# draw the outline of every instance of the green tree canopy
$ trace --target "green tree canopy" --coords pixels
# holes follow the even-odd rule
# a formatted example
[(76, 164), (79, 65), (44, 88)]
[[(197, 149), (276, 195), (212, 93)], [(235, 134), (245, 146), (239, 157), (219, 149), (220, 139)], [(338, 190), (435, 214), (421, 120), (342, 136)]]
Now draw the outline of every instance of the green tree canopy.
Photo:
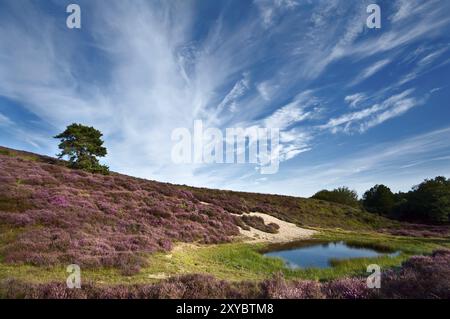
[(383, 185), (376, 185), (365, 193), (363, 197), (363, 205), (365, 209), (371, 212), (382, 214), (388, 217), (403, 220), (433, 223), (443, 223), (450, 222), (450, 180), (445, 177), (439, 176), (432, 179), (427, 179), (407, 193), (400, 192), (395, 194), (392, 193), (389, 188)]
[(102, 157), (106, 156), (107, 152), (106, 148), (103, 146), (102, 133), (97, 129), (79, 124), (74, 123), (68, 126), (65, 131), (54, 137), (61, 140), (59, 147), (61, 153), (57, 156), (62, 159), (64, 156), (68, 156), (71, 167), (84, 170), (95, 173), (102, 173), (106, 174), (109, 170), (107, 166), (99, 164), (97, 157)]
[(395, 196), (390, 189), (386, 186), (381, 184), (382, 185), (376, 185), (369, 190), (364, 193), (363, 198), (363, 204), (364, 208), (370, 212), (385, 215), (389, 215), (392, 211), (394, 207), (395, 203)]
[(450, 221), (450, 179), (440, 176), (433, 179), (428, 179), (417, 186), (408, 194), (408, 200), (407, 207), (408, 213), (414, 218), (434, 222), (446, 222)]
[(356, 207), (359, 205), (357, 191), (351, 190), (347, 187), (340, 187), (331, 191), (327, 190), (321, 190), (311, 197), (317, 199), (333, 202), (339, 203), (347, 205)]

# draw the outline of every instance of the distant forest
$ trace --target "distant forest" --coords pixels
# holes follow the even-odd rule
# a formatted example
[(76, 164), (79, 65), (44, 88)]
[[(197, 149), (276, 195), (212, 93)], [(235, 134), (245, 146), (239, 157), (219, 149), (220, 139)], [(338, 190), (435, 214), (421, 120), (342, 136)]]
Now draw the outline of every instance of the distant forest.
[(316, 193), (312, 198), (344, 204), (356, 207), (362, 207), (372, 213), (395, 219), (406, 221), (417, 221), (431, 223), (446, 223), (450, 222), (450, 180), (443, 176), (439, 176), (432, 179), (427, 179), (406, 193), (402, 192), (394, 193), (385, 185), (376, 185), (364, 193), (362, 199), (359, 199), (357, 193), (347, 187), (342, 187), (332, 190), (323, 190)]

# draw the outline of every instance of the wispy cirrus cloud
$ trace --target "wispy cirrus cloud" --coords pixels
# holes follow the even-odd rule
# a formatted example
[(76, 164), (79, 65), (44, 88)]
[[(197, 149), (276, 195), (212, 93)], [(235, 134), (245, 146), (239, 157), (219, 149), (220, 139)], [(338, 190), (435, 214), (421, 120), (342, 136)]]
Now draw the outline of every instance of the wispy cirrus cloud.
[(371, 128), (399, 115), (407, 111), (413, 107), (419, 105), (420, 101), (410, 95), (415, 91), (411, 89), (392, 96), (379, 103), (372, 105), (372, 106), (355, 112), (347, 113), (335, 118), (331, 118), (326, 124), (320, 126), (321, 129), (328, 129), (334, 133), (343, 132), (347, 133), (354, 132), (363, 132), (370, 128)]
[(434, 61), (448, 50), (448, 46), (446, 46), (428, 54), (424, 57), (417, 63), (419, 65), (417, 66), (423, 67), (428, 65), (434, 62)]
[(363, 93), (356, 93), (354, 94), (353, 94), (345, 96), (344, 100), (348, 103), (351, 108), (354, 108), (358, 106), (362, 102), (366, 100), (367, 98), (367, 96)]
[(258, 84), (257, 85), (257, 89), (262, 98), (266, 101), (270, 101), (272, 98), (274, 94), (279, 87), (277, 84), (270, 83), (270, 81), (264, 81)]
[(401, 77), (397, 85), (403, 85), (410, 82), (427, 73), (433, 70), (436, 66), (433, 67), (434, 62), (444, 55), (444, 53), (448, 51), (448, 45), (441, 48), (435, 49), (429, 53), (429, 50), (424, 49), (420, 51), (415, 54), (415, 58), (417, 61), (413, 67), (411, 71)]
[(439, 1), (433, 0), (428, 1), (412, 0), (398, 0), (394, 2), (395, 12), (389, 16), (389, 20), (393, 23), (399, 23), (403, 20), (413, 19), (419, 15), (425, 14), (436, 7), (439, 3)]
[(13, 121), (6, 116), (1, 113), (0, 114), (0, 125), (3, 126), (9, 126), (13, 124)]
[(355, 85), (369, 78), (386, 66), (392, 61), (389, 59), (384, 59), (379, 61), (378, 61), (366, 68), (356, 77), (354, 81), (352, 81), (350, 85)]
[[(344, 185), (357, 190), (360, 196), (368, 189), (376, 184), (382, 184), (389, 185), (393, 191), (407, 191), (413, 186), (427, 178), (441, 174), (449, 174), (450, 170), (447, 164), (450, 153), (450, 145), (446, 142), (450, 137), (450, 127), (445, 127), (430, 132), (397, 140), (374, 145), (362, 150), (356, 150), (350, 153), (340, 153), (332, 163), (328, 160), (308, 163), (303, 166), (289, 169), (288, 174), (295, 176), (288, 180), (274, 180), (270, 185), (270, 189), (276, 189), (279, 194), (304, 195), (310, 196), (321, 189), (330, 189)], [(269, 192), (269, 184), (260, 184), (256, 189), (263, 192)], [(407, 167), (403, 167), (406, 163)]]
[(320, 104), (318, 99), (314, 96), (312, 91), (306, 91), (297, 95), (293, 100), (293, 101), (279, 108), (272, 114), (264, 119), (264, 126), (269, 127), (278, 128), (282, 130), (288, 129), (289, 127), (302, 121), (315, 116), (319, 112)]
[(272, 25), (276, 16), (286, 10), (292, 9), (299, 5), (298, 1), (292, 0), (254, 0), (255, 5), (258, 7), (264, 26), (268, 27)]
[(250, 82), (248, 74), (244, 74), (242, 79), (238, 80), (216, 108), (214, 115), (216, 124), (219, 120), (220, 121), (219, 117), (222, 116), (222, 118), (227, 115), (221, 114), (225, 111), (232, 112), (237, 112), (238, 102), (239, 99), (246, 94), (250, 87)]

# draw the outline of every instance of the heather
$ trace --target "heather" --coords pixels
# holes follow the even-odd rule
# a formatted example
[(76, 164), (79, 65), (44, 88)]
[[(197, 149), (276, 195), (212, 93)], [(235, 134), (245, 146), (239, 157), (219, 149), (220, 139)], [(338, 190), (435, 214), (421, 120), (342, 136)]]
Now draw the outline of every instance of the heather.
[(263, 218), (262, 218), (258, 216), (245, 215), (241, 217), (241, 218), (245, 224), (249, 226), (265, 232), (272, 233), (277, 233), (279, 228), (279, 227), (280, 226), (275, 223), (273, 223), (265, 224)]
[(0, 298), (55, 298), (59, 299), (76, 298), (120, 298), (153, 298), (176, 299), (182, 298), (193, 299), (203, 298), (250, 299), (254, 298), (281, 299), (354, 299), (377, 298), (422, 298), (445, 299), (450, 298), (450, 250), (439, 250), (428, 256), (414, 256), (403, 263), (401, 268), (383, 271), (381, 278), (381, 289), (368, 289), (364, 277), (342, 278), (326, 282), (322, 282), (311, 280), (286, 280), (281, 273), (277, 273), (271, 278), (259, 282), (253, 281), (231, 282), (217, 279), (210, 275), (193, 274), (173, 277), (154, 284), (134, 285), (100, 285), (90, 282), (84, 283), (82, 289), (67, 289), (64, 283), (53, 282), (42, 284), (32, 284), (14, 280), (5, 280), (0, 283)]
[[(81, 170), (70, 169), (67, 162), (30, 153), (0, 148), (0, 296), (38, 298), (331, 298), (405, 297), (411, 289), (404, 280), (440, 271), (446, 276), (447, 252), (440, 250), (433, 255), (411, 258), (399, 271), (398, 266), (412, 255), (428, 253), (448, 245), (448, 226), (440, 225), (401, 224), (367, 212), (359, 208), (321, 200), (205, 189), (156, 182), (113, 173), (109, 175), (94, 174)], [(251, 227), (268, 233), (277, 233), (279, 225), (265, 223), (263, 218), (245, 213), (262, 212), (301, 226), (319, 229), (316, 239), (331, 241), (343, 240), (356, 245), (372, 246), (402, 252), (398, 256), (338, 261), (326, 269), (288, 269), (280, 259), (264, 257), (260, 252), (266, 245), (236, 241), (240, 228), (247, 230)], [(386, 273), (388, 291), (379, 291), (377, 295), (369, 295), (362, 278), (369, 263), (378, 263), (385, 269), (395, 269)], [(65, 288), (65, 266), (73, 263), (81, 265), (84, 283), (83, 290), (69, 290)], [(428, 297), (441, 296), (447, 287), (444, 280)], [(422, 276), (416, 282), (426, 288), (427, 283)]]
[(115, 174), (109, 176), (95, 175), (82, 171), (68, 169), (62, 166), (5, 155), (0, 156), (0, 228), (17, 230), (14, 237), (0, 243), (0, 253), (6, 263), (24, 263), (42, 266), (52, 265), (60, 263), (76, 263), (86, 267), (112, 266), (120, 268), (126, 273), (137, 272), (145, 263), (145, 254), (170, 250), (174, 242), (195, 242), (207, 244), (229, 242), (235, 236), (239, 234), (237, 217), (217, 205), (205, 205), (196, 200), (191, 192), (177, 188), (171, 185), (148, 181)]
[[(369, 214), (360, 216), (358, 211), (350, 207), (330, 206), (326, 203), (283, 196), (274, 196), (209, 190), (178, 186), (141, 179), (113, 173), (107, 176), (67, 168), (66, 162), (25, 152), (3, 149), (0, 155), (0, 228), (14, 230), (14, 235), (0, 242), (0, 253), (4, 263), (46, 266), (58, 264), (76, 263), (83, 267), (117, 267), (125, 274), (134, 274), (147, 265), (146, 256), (159, 251), (169, 251), (175, 242), (192, 242), (209, 244), (230, 242), (239, 232), (239, 227), (246, 229), (250, 226), (266, 232), (276, 233), (279, 229), (277, 224), (265, 224), (260, 217), (246, 215), (241, 217), (235, 215), (253, 211), (269, 213), (277, 217), (302, 225), (317, 226), (317, 216), (323, 220), (322, 226), (330, 226), (329, 221), (344, 221), (338, 215), (345, 214), (348, 228), (371, 224), (365, 220), (373, 220), (385, 226), (390, 224)], [(313, 216), (315, 221), (308, 222), (308, 216)]]
[(380, 232), (387, 233), (393, 235), (400, 236), (419, 237), (423, 238), (440, 237), (450, 237), (450, 225), (432, 225), (420, 224), (404, 223), (401, 227), (397, 228), (380, 229)]
[(414, 256), (405, 262), (400, 270), (389, 270), (384, 274), (383, 281), (383, 288), (377, 293), (376, 297), (387, 298), (422, 298), (433, 299), (437, 298), (450, 299), (450, 250), (446, 249), (442, 249), (433, 252), (430, 256)]

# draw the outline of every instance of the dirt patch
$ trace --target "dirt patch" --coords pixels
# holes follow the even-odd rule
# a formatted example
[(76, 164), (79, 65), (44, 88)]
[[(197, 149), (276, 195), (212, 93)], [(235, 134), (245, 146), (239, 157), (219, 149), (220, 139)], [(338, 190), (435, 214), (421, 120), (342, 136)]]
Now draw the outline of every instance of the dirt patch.
[(287, 242), (296, 240), (301, 239), (305, 239), (310, 237), (316, 233), (316, 231), (307, 229), (301, 228), (296, 225), (292, 223), (287, 222), (266, 214), (253, 212), (245, 215), (257, 216), (263, 218), (266, 224), (273, 223), (278, 224), (280, 228), (277, 233), (267, 233), (254, 228), (250, 227), (250, 230), (245, 230), (241, 228), (240, 229), (241, 236), (244, 237), (244, 241), (247, 242), (257, 243), (258, 242), (269, 242), (274, 243)]
[(167, 274), (163, 273), (157, 273), (155, 274), (150, 274), (149, 273), (148, 278), (152, 279), (156, 279), (160, 280), (169, 278), (169, 276)]

